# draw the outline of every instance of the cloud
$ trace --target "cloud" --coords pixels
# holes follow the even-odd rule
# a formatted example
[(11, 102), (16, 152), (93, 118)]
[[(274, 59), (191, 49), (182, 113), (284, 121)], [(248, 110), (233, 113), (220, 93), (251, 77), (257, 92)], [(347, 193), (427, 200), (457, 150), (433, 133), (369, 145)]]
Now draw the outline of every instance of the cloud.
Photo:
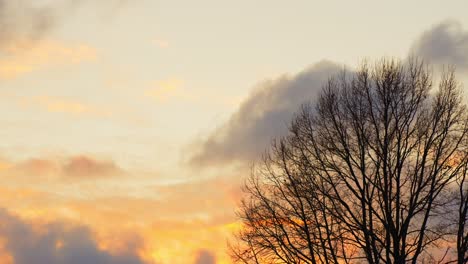
[(274, 138), (285, 134), (291, 118), (301, 105), (315, 99), (322, 86), (327, 79), (343, 68), (328, 61), (322, 61), (294, 76), (283, 76), (279, 78), (261, 83), (250, 96), (240, 106), (227, 122), (213, 132), (206, 138), (192, 147), (192, 154), (189, 160), (190, 164), (196, 166), (201, 166), (238, 161), (250, 161), (257, 158), (268, 146)]
[[(209, 250), (219, 263), (230, 263), (224, 243), (219, 243), (230, 237), (235, 229), (235, 209), (242, 194), (240, 190), (242, 179), (228, 175), (220, 177), (169, 184), (155, 183), (153, 179), (146, 183), (136, 172), (126, 171), (132, 177), (107, 178), (103, 181), (82, 177), (90, 180), (78, 181), (76, 177), (62, 175), (63, 167), (77, 160), (79, 156), (51, 158), (40, 157), (15, 163), (5, 162), (6, 171), (2, 172), (0, 191), (0, 205), (6, 206), (22, 219), (33, 219), (31, 226), (39, 232), (50, 230), (49, 226), (38, 225), (37, 222), (56, 222), (58, 218), (61, 223), (78, 223), (89, 227), (100, 250), (113, 254), (126, 247), (135, 248), (130, 245), (139, 242), (130, 236), (134, 234), (143, 239), (143, 246), (137, 251), (142, 258), (160, 263), (194, 263), (195, 259), (194, 253), (201, 249)], [(0, 263), (11, 264), (1, 259), (2, 233), (0, 230)], [(14, 170), (22, 168), (23, 180), (18, 183), (19, 173)], [(104, 162), (91, 156), (86, 156), (98, 162)], [(62, 180), (66, 177), (71, 181)]]
[(0, 47), (13, 41), (20, 39), (36, 40), (51, 28), (54, 23), (55, 17), (54, 11), (51, 7), (34, 5), (34, 1), (22, 0), (17, 0), (13, 1), (9, 0), (0, 0)]
[(22, 173), (30, 175), (38, 176), (51, 175), (56, 174), (60, 172), (60, 165), (55, 162), (50, 160), (38, 158), (32, 158), (15, 165), (13, 170), (16, 170)]
[(102, 161), (96, 160), (90, 157), (82, 155), (83, 156), (79, 156), (71, 157), (63, 167), (63, 173), (70, 176), (75, 177), (96, 177), (101, 176), (114, 175), (120, 173), (120, 168), (116, 166), (114, 162), (110, 161)]
[[(71, 44), (54, 41), (47, 41), (43, 40), (33, 44), (29, 41), (22, 41), (5, 44), (2, 48), (2, 55), (0, 58), (0, 78), (5, 79), (11, 79), (23, 74), (31, 72), (36, 70), (53, 66), (60, 66), (80, 63), (85, 62), (95, 61), (97, 57), (97, 51), (93, 48), (85, 44)], [(28, 49), (24, 49), (27, 45)]]
[[(159, 225), (154, 229), (163, 230), (178, 229), (176, 222), (194, 223), (198, 224), (197, 228), (201, 227), (224, 225), (235, 220), (235, 208), (240, 200), (242, 194), (240, 190), (241, 180), (237, 177), (227, 177), (223, 179), (209, 179), (201, 181), (180, 183), (171, 185), (139, 187), (140, 195), (147, 192), (147, 196), (139, 196), (132, 194), (133, 190), (129, 187), (103, 195), (89, 194), (94, 199), (81, 199), (71, 200), (65, 205), (68, 209), (81, 215), (86, 215), (87, 219), (93, 222), (105, 224), (109, 227), (119, 227), (123, 222), (132, 223), (143, 223), (148, 224), (157, 219), (167, 221), (168, 225), (163, 226)], [(107, 218), (114, 218), (113, 222), (108, 222)], [(102, 192), (104, 187), (95, 190)]]
[(206, 250), (199, 250), (201, 251), (197, 252), (196, 258), (194, 264), (216, 264), (216, 259), (215, 257), (210, 251)]
[(4, 210), (0, 210), (0, 236), (4, 241), (2, 250), (12, 259), (15, 264), (80, 264), (84, 263), (103, 264), (138, 264), (143, 262), (135, 253), (140, 245), (138, 244), (130, 243), (129, 247), (117, 254), (111, 254), (110, 252), (100, 249), (97, 243), (93, 238), (90, 230), (83, 226), (72, 226), (59, 222), (43, 225), (33, 225), (22, 220)]
[(125, 172), (112, 161), (104, 160), (100, 160), (90, 156), (82, 155), (58, 158), (33, 158), (23, 161), (5, 166), (6, 174), (21, 175), (27, 177), (42, 178), (40, 177), (68, 179), (93, 179), (105, 177), (121, 175)]
[[(3, 46), (20, 41), (27, 41), (23, 43), (33, 44), (44, 36), (73, 12), (76, 8), (84, 3), (98, 3), (103, 5), (105, 9), (112, 10), (130, 1), (126, 0), (110, 0), (100, 1), (78, 0), (47, 1), (27, 0), (0, 0), (0, 50)], [(30, 46), (24, 46), (25, 49)]]
[[(294, 76), (284, 76), (277, 79), (263, 82), (256, 89), (240, 106), (238, 110), (231, 116), (229, 120), (216, 129), (209, 135), (190, 146), (189, 163), (195, 166), (204, 166), (237, 162), (253, 161), (258, 158), (269, 145), (273, 139), (285, 134), (293, 113), (297, 111), (299, 106), (303, 103), (314, 100), (327, 78), (339, 71), (342, 68), (328, 61), (322, 61)], [(463, 28), (459, 22), (453, 21), (444, 21), (427, 30), (415, 41), (410, 50), (410, 55), (420, 57), (437, 66), (444, 65), (454, 65), (459, 70), (468, 71), (468, 31)]]
[(425, 58), (428, 62), (439, 65), (455, 65), (459, 70), (468, 71), (468, 31), (466, 31), (458, 21), (445, 21), (434, 26), (430, 29), (424, 32), (417, 40), (411, 49), (411, 53), (419, 57)]
[(126, 3), (132, 2), (127, 0), (105, 0), (101, 1), (79, 0), (63, 0), (59, 1), (49, 0), (0, 0), (0, 79), (5, 79), (14, 78), (22, 74), (30, 72), (48, 66), (61, 66), (65, 64), (76, 64), (85, 61), (91, 61), (96, 59), (96, 51), (91, 47), (85, 44), (72, 45), (68, 44), (50, 41), (46, 41), (45, 36), (57, 26), (61, 24), (67, 18), (76, 10), (78, 6), (85, 6), (85, 2), (94, 5), (87, 8), (92, 10), (101, 9), (115, 14), (116, 9)]

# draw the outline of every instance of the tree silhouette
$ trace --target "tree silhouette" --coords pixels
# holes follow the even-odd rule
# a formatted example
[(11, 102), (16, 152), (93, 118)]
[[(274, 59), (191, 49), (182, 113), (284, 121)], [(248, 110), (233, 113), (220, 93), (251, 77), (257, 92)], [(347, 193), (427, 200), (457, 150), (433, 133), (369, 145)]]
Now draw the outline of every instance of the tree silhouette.
[[(315, 107), (305, 105), (292, 121), (288, 136), (275, 141), (261, 164), (255, 165), (243, 189), (248, 196), (242, 202), (238, 213), (244, 227), (237, 236), (236, 243), (230, 245), (230, 253), (235, 261), (243, 263), (391, 263), (395, 264), (446, 261), (457, 259), (461, 263), (466, 263), (468, 237), (465, 224), (468, 208), (468, 198), (466, 186), (468, 114), (462, 100), (460, 87), (455, 78), (453, 70), (444, 71), (435, 89), (428, 66), (415, 58), (404, 62), (393, 59), (383, 59), (372, 65), (365, 63), (354, 73), (343, 73), (327, 81)], [(457, 216), (456, 229), (446, 216), (447, 212)], [(457, 240), (455, 254), (451, 253), (452, 240)]]

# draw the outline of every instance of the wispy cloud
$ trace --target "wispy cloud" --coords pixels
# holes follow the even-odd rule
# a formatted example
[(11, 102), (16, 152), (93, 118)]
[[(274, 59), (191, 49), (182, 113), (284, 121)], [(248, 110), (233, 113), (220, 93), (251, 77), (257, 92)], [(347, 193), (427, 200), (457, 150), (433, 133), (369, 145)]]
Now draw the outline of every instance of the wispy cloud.
[(122, 173), (122, 171), (114, 162), (110, 161), (101, 161), (85, 155), (81, 155), (79, 156), (71, 157), (66, 163), (63, 167), (63, 173), (72, 177), (77, 177), (81, 178), (85, 177), (103, 177), (111, 175), (118, 175)]
[(56, 15), (53, 9), (48, 6), (34, 4), (34, 1), (22, 0), (17, 0), (13, 1), (7, 0), (0, 0), (0, 48), (5, 45), (9, 45), (19, 40), (35, 41), (40, 38), (51, 29), (55, 22)]
[(61, 181), (62, 180), (81, 180), (103, 178), (114, 176), (121, 176), (126, 172), (122, 169), (111, 160), (100, 159), (87, 155), (75, 155), (77, 156), (61, 157), (37, 157), (15, 162), (4, 160), (1, 161), (3, 165), (0, 171), (0, 175), (10, 175), (14, 178), (22, 177), (23, 178), (29, 178), (31, 182), (39, 182), (44, 179)]
[(184, 81), (177, 79), (168, 79), (166, 80), (155, 81), (150, 85), (153, 87), (145, 91), (145, 96), (156, 100), (160, 102), (166, 102), (171, 99), (188, 99), (193, 97), (183, 89)]
[(237, 105), (240, 100), (238, 97), (230, 97), (222, 94), (219, 90), (215, 91), (210, 91), (201, 89), (197, 89), (197, 87), (190, 87), (183, 79), (177, 78), (170, 78), (166, 79), (153, 81), (146, 85), (151, 88), (144, 90), (144, 96), (159, 103), (169, 103), (178, 102), (208, 105), (219, 105), (231, 107)]
[(126, 0), (105, 0), (101, 1), (79, 0), (45, 1), (27, 0), (0, 0), (0, 51), (4, 45), (8, 45), (20, 41), (29, 45), (22, 48), (29, 48), (38, 40), (42, 39), (46, 35), (66, 18), (70, 16), (77, 7), (85, 3), (100, 4), (107, 7), (107, 9), (114, 9), (119, 6), (130, 1)]
[(26, 73), (41, 69), (71, 64), (76, 64), (84, 62), (95, 61), (97, 57), (97, 51), (93, 48), (85, 44), (67, 44), (56, 41), (47, 41), (43, 40), (26, 49), (22, 48), (29, 45), (28, 42), (14, 42), (4, 46), (3, 51), (0, 57), (0, 78), (6, 79), (10, 78), (14, 78)]
[(78, 101), (74, 99), (58, 97), (46, 96), (34, 96), (30, 97), (25, 97), (17, 98), (18, 102), (22, 107), (36, 109), (41, 109), (53, 113), (62, 113), (69, 114), (77, 116), (82, 116), (109, 117), (112, 115), (112, 111), (106, 108)]
[(168, 41), (164, 39), (158, 38), (153, 38), (151, 41), (151, 43), (155, 45), (160, 48), (163, 48), (164, 49), (169, 47), (170, 45)]

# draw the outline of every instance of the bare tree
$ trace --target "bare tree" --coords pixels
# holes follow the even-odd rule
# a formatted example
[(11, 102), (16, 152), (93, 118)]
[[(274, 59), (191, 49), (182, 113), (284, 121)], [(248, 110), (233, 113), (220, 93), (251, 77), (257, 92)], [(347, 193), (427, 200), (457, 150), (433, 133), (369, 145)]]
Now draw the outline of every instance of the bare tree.
[(448, 201), (445, 194), (466, 166), (466, 145), (468, 126), (467, 112), (461, 100), (460, 88), (454, 76), (453, 70), (443, 73), (437, 89), (433, 89), (432, 78), (426, 64), (414, 59), (404, 62), (383, 59), (372, 66), (364, 63), (357, 72), (349, 75), (344, 73), (326, 83), (315, 108), (305, 105), (292, 122), (289, 135), (275, 143), (260, 165), (254, 168), (244, 189), (249, 196), (241, 204), (239, 215), (245, 227), (238, 235), (237, 244), (231, 247), (231, 252), (235, 260), (245, 263), (346, 263), (362, 261), (369, 263), (417, 263), (429, 257), (435, 259), (430, 250), (450, 234), (449, 223), (442, 221), (439, 214)]

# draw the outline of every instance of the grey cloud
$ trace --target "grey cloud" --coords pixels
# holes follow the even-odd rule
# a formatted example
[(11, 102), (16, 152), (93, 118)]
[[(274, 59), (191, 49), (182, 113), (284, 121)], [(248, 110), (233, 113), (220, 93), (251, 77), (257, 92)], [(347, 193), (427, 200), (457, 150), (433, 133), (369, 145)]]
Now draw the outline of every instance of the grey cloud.
[(194, 154), (190, 157), (190, 164), (197, 166), (204, 166), (219, 163), (228, 163), (234, 161), (249, 161), (255, 159), (268, 147), (272, 139), (285, 134), (293, 114), (298, 111), (301, 104), (314, 100), (328, 78), (340, 71), (342, 67), (328, 61), (322, 61), (292, 77), (286, 76), (260, 84), (250, 96), (231, 117), (227, 122), (217, 129), (205, 140), (193, 147)]
[(468, 31), (464, 30), (461, 24), (455, 21), (446, 21), (432, 27), (432, 28), (423, 33), (417, 40), (411, 49), (411, 53), (416, 56), (424, 58), (429, 62), (438, 65), (455, 65), (459, 70), (466, 71), (468, 70)]
[(54, 10), (49, 6), (38, 6), (33, 4), (33, 1), (23, 0), (17, 0), (13, 1), (9, 0), (0, 0), (0, 45), (8, 44), (11, 41), (20, 39), (25, 40), (33, 40), (38, 38), (50, 29), (54, 22), (55, 18)]
[(205, 250), (200, 250), (197, 254), (194, 264), (216, 264), (216, 259), (214, 255), (209, 251)]
[(87, 2), (104, 6), (111, 10), (130, 1), (126, 0), (105, 0), (101, 1), (81, 0), (42, 1), (32, 0), (0, 0), (0, 48), (13, 43), (17, 46), (20, 45), (30, 45), (45, 35), (52, 29), (63, 21), (66, 17), (70, 16), (77, 7), (82, 5)]
[(15, 264), (81, 264), (85, 263), (102, 264), (143, 264), (144, 262), (135, 254), (136, 248), (132, 248), (120, 255), (116, 256), (102, 250), (98, 249), (96, 242), (92, 239), (90, 230), (85, 227), (71, 227), (63, 223), (57, 223), (48, 225), (45, 229), (38, 232), (30, 225), (4, 210), (0, 210), (0, 237), (5, 238), (5, 249), (12, 255)]
[[(285, 134), (288, 124), (293, 114), (302, 103), (314, 100), (326, 79), (341, 69), (336, 65), (329, 62), (321, 62), (292, 77), (284, 76), (275, 80), (265, 82), (259, 86), (231, 117), (227, 122), (217, 129), (206, 138), (192, 147), (192, 154), (189, 161), (192, 165), (201, 166), (238, 161), (251, 161), (257, 159), (260, 155), (269, 145), (272, 139)], [(425, 32), (415, 41), (410, 50), (412, 56), (419, 57), (436, 66), (447, 65), (455, 65), (458, 71), (468, 71), (468, 33), (457, 21), (446, 21), (434, 26)]]
[(62, 157), (57, 159), (49, 158), (32, 158), (15, 164), (10, 172), (16, 173), (18, 175), (22, 175), (28, 178), (32, 177), (36, 178), (41, 177), (50, 177), (54, 178), (58, 176), (64, 179), (74, 180), (85, 179), (92, 179), (103, 178), (111, 176), (118, 176), (125, 175), (125, 171), (111, 160), (101, 160), (89, 155), (76, 155), (78, 156)]

